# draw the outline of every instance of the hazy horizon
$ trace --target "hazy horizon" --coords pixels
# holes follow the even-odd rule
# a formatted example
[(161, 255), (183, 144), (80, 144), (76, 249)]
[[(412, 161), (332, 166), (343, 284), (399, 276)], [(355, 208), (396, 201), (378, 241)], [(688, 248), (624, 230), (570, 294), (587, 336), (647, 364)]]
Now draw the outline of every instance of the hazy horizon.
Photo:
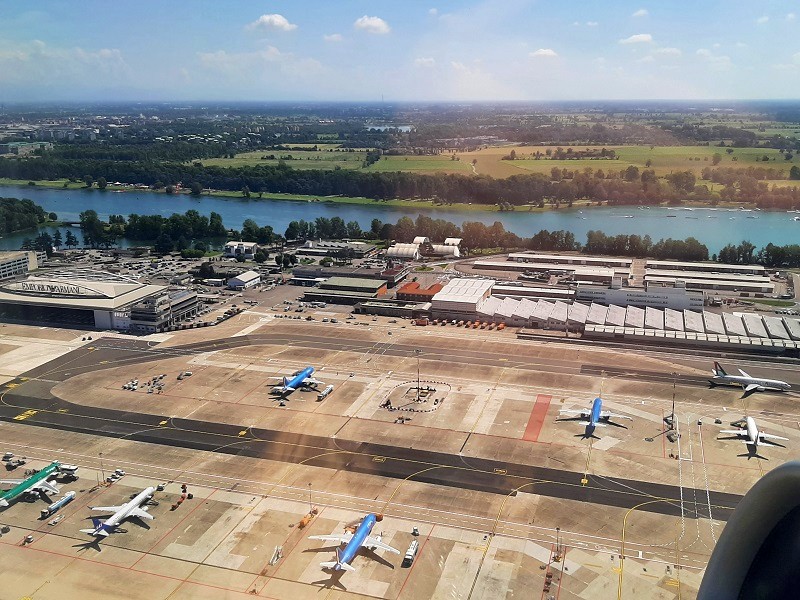
[(251, 3), (230, 1), (223, 6), (209, 1), (165, 4), (147, 0), (131, 5), (111, 5), (95, 0), (76, 5), (58, 0), (45, 0), (35, 6), (5, 3), (0, 9), (0, 102), (380, 102), (405, 103), (622, 101), (728, 101), (796, 99), (800, 94), (800, 37), (797, 2), (781, 1), (755, 5), (717, 0), (680, 6), (623, 0), (610, 6), (586, 1), (562, 6), (530, 0), (488, 0), (390, 3), (365, 0)]

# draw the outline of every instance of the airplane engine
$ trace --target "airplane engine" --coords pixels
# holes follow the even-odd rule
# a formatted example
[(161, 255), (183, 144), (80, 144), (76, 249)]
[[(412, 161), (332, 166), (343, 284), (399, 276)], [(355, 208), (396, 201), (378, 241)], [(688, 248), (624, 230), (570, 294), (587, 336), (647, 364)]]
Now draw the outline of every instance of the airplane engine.
[(741, 598), (794, 598), (800, 588), (800, 470), (800, 461), (791, 461), (773, 470), (758, 481), (737, 506), (722, 533), (713, 552), (697, 596), (698, 600), (727, 600)]

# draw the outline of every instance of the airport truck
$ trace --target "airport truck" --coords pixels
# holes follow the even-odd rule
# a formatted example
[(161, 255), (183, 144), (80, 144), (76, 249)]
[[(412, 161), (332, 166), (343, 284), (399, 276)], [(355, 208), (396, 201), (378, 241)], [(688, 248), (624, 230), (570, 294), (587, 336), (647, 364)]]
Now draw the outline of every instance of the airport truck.
[(49, 505), (48, 507), (41, 510), (41, 517), (42, 519), (46, 518), (57, 511), (64, 506), (73, 500), (76, 496), (76, 492), (70, 491), (64, 495), (61, 499)]
[(333, 391), (334, 387), (333, 385), (328, 385), (323, 391), (319, 393), (317, 397), (317, 401), (321, 401), (323, 400)]
[(403, 567), (410, 567), (414, 560), (419, 548), (419, 543), (417, 540), (413, 540), (410, 545), (403, 559), (402, 564)]

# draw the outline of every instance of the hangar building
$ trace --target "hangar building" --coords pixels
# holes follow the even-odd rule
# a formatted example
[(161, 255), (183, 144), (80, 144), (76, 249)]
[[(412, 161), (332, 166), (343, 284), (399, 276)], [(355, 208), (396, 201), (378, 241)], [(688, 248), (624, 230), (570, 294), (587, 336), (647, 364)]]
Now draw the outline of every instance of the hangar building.
[(148, 331), (157, 331), (175, 323), (179, 319), (196, 314), (197, 306), (196, 293), (183, 290), (171, 293), (166, 286), (142, 284), (134, 279), (106, 272), (84, 269), (61, 270), (7, 282), (0, 287), (0, 318), (21, 322), (33, 322), (39, 324), (53, 324), (102, 329), (137, 330), (137, 321), (146, 322)]

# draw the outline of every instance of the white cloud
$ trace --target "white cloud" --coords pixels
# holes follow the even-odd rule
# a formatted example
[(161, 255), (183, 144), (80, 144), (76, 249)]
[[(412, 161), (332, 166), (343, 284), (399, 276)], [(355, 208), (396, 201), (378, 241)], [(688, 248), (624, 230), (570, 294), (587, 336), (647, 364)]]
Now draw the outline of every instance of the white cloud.
[(697, 50), (696, 54), (711, 66), (718, 69), (726, 69), (732, 65), (731, 60), (729, 56), (725, 55), (717, 55), (705, 48), (702, 48)]
[(322, 69), (319, 62), (313, 59), (297, 57), (290, 53), (284, 53), (273, 46), (269, 46), (265, 49), (251, 52), (231, 53), (224, 50), (213, 52), (197, 54), (201, 67), (208, 71), (227, 77), (231, 80), (238, 82), (250, 80), (274, 80), (273, 75), (280, 73), (281, 77), (290, 77), (294, 79), (299, 79), (316, 74)]
[(788, 13), (785, 18), (788, 21), (794, 21), (796, 18), (796, 14), (794, 13)]
[(435, 59), (431, 57), (420, 57), (414, 60), (414, 64), (418, 67), (431, 68), (435, 66)]
[(458, 61), (451, 61), (451, 67), (455, 70), (459, 72), (468, 72), (469, 70), (466, 65)]
[(738, 48), (746, 48), (749, 46), (745, 43), (740, 41), (738, 42), (736, 42), (735, 46)]
[(636, 18), (648, 16), (648, 14), (649, 14), (647, 10), (643, 8), (641, 8), (633, 13), (631, 16)]
[(364, 15), (354, 22), (354, 27), (369, 33), (378, 34), (388, 34), (391, 30), (391, 29), (387, 22), (380, 17)]
[(323, 35), (323, 39), (326, 43), (327, 42), (335, 43), (343, 41), (343, 37), (342, 35), (338, 33), (333, 33), (335, 34)]
[(93, 51), (79, 47), (67, 48), (53, 47), (40, 40), (28, 42), (16, 43), (12, 46), (0, 45), (0, 83), (26, 85), (33, 83), (39, 84), (43, 81), (62, 84), (71, 80), (90, 78), (107, 82), (119, 80), (124, 81), (131, 75), (119, 49), (103, 48)]
[(796, 52), (792, 57), (793, 62), (797, 64), (800, 64), (800, 52)]
[(635, 61), (638, 63), (651, 63), (655, 60), (653, 56), (651, 55), (647, 55)]
[(769, 21), (769, 17), (765, 15), (760, 17), (756, 20), (757, 25), (758, 24), (763, 24), (768, 22)]
[(297, 28), (297, 25), (290, 23), (282, 14), (265, 14), (260, 16), (257, 20), (249, 24), (247, 28), (251, 30), (270, 30), (291, 31)]
[(432, 8), (427, 12), (432, 16), (437, 16), (438, 14), (438, 9), (436, 8)]
[(622, 44), (650, 43), (654, 40), (653, 39), (651, 34), (635, 34), (627, 38), (621, 39), (620, 38), (619, 43)]
[(533, 58), (553, 58), (558, 57), (558, 54), (553, 50), (549, 48), (541, 48), (529, 53), (529, 56)]
[(599, 23), (595, 21), (587, 21), (586, 24), (586, 26), (591, 27), (595, 27), (599, 25)]
[(663, 56), (671, 56), (678, 57), (682, 55), (682, 51), (680, 49), (672, 47), (666, 47), (660, 48), (655, 50), (655, 54)]

